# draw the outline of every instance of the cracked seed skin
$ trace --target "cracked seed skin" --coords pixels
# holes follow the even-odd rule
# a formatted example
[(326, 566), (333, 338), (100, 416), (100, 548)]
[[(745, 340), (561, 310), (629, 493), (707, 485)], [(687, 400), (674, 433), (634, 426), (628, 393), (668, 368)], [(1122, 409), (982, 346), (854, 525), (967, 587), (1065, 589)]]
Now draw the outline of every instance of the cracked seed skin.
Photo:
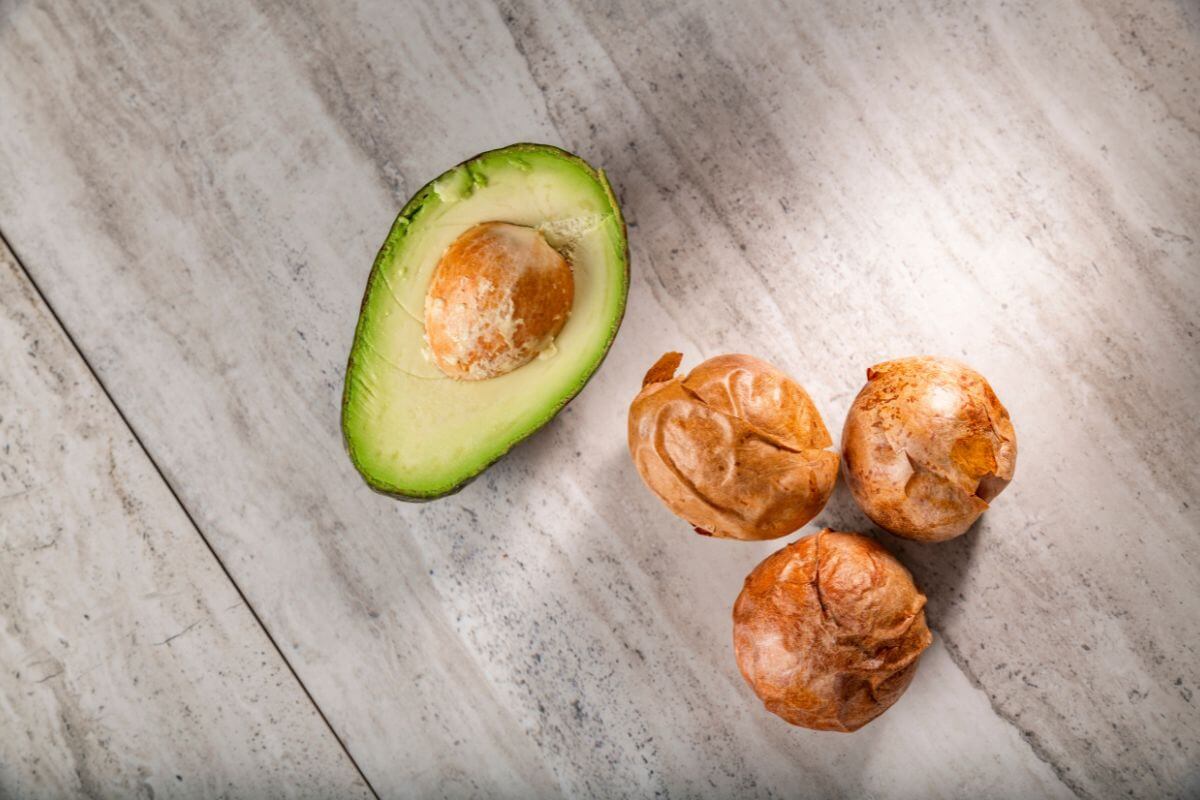
[(705, 361), (684, 377), (674, 377), (682, 357), (679, 353), (667, 353), (648, 371), (641, 391), (631, 404), (628, 422), (628, 444), (634, 463), (647, 486), (676, 514), (691, 524), (699, 534), (746, 540), (772, 539), (791, 533), (810, 521), (824, 507), (836, 482), (838, 455), (829, 448), (833, 443), (816, 408), (802, 387), (772, 365), (748, 355), (722, 355)]
[(983, 376), (964, 364), (948, 358), (923, 356), (894, 360), (874, 366), (867, 370), (868, 382), (855, 399), (843, 429), (843, 455), (846, 481), (856, 501), (876, 524), (902, 537), (925, 541), (942, 541), (965, 533), (1014, 477), (1018, 441), (1008, 414)]
[(921, 654), (933, 641), (924, 614), (925, 599), (905, 567), (884, 548), (863, 535), (825, 530), (790, 544), (765, 559), (748, 576), (733, 609), (733, 643), (740, 671), (768, 710), (792, 724), (813, 729), (850, 732), (863, 726), (894, 705), (912, 681)]

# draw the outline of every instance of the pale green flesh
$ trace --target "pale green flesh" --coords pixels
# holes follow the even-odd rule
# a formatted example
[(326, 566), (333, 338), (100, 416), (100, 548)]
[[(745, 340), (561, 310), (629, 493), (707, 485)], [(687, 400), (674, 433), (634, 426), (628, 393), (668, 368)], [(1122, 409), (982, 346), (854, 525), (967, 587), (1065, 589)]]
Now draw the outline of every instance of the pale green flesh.
[[(622, 316), (628, 286), (624, 226), (603, 176), (562, 151), (538, 145), (522, 145), (486, 153), (448, 172), (418, 193), (401, 214), (375, 264), (352, 351), (343, 409), (343, 429), (353, 462), (371, 485), (379, 490), (412, 498), (432, 498), (455, 490), (548, 420), (581, 389), (604, 356)], [(445, 248), (471, 226), (484, 221), (501, 221), (535, 227), (571, 262), (576, 294), (570, 315), (551, 352), (505, 375), (480, 381), (460, 381), (445, 377), (424, 351), (424, 300), (432, 274)]]

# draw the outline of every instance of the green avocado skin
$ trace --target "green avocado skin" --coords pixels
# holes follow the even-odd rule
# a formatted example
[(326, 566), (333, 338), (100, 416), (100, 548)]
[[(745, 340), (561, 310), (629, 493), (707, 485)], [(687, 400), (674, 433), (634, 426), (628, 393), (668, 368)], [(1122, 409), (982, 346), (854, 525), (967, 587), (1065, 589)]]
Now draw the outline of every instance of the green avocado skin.
[[(534, 143), (518, 143), (482, 152), (450, 168), (418, 190), (400, 211), (374, 261), (362, 300), (353, 344), (348, 359), (341, 405), (341, 424), (344, 446), (357, 471), (372, 490), (395, 499), (415, 503), (427, 502), (456, 494), (510, 451), (549, 422), (582, 390), (606, 357), (623, 319), (627, 303), (630, 274), (627, 228), (617, 198), (603, 170), (597, 170), (580, 157), (553, 145)], [(503, 450), (448, 488), (429, 493), (406, 490), (379, 479), (366, 468), (358, 456), (356, 445), (348, 430), (352, 398), (351, 377), (355, 374), (356, 364), (370, 337), (370, 320), (367, 312), (368, 304), (382, 277), (382, 271), (410, 225), (419, 225), (422, 208), (435, 193), (435, 185), (462, 168), (472, 177), (483, 172), (482, 164), (496, 156), (519, 156), (523, 154), (540, 154), (568, 161), (590, 174), (603, 188), (618, 223), (621, 268), (618, 307), (597, 360), (583, 372), (575, 388), (560, 399), (544, 418)]]

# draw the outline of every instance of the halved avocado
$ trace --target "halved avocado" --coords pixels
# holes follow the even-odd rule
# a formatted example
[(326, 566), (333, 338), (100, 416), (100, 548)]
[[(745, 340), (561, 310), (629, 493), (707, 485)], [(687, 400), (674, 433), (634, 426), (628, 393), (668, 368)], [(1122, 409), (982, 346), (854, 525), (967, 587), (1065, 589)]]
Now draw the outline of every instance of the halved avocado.
[[(605, 357), (623, 316), (628, 290), (628, 254), (625, 223), (606, 176), (576, 156), (550, 145), (517, 144), (478, 155), (456, 166), (422, 188), (402, 209), (379, 253), (370, 274), (346, 374), (342, 413), (343, 434), (351, 460), (371, 488), (407, 500), (427, 500), (453, 493), (550, 420), (581, 390)], [(500, 221), (537, 228), (572, 266), (575, 289), (571, 312), (553, 347), (533, 361), (499, 377), (473, 381), (454, 380), (444, 375), (425, 353), (423, 313), (426, 292), (441, 255), (458, 236), (477, 223)]]

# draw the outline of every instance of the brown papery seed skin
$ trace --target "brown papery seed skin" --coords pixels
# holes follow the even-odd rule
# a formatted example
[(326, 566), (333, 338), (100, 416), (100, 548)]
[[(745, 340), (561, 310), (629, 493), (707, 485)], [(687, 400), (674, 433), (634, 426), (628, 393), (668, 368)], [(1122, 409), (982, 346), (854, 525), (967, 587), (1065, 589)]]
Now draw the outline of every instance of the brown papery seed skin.
[(527, 363), (551, 345), (567, 321), (574, 298), (574, 282), (570, 266), (536, 229), (502, 222), (485, 222), (468, 229), (447, 248), (433, 273), (424, 308), (426, 336), (432, 358), (444, 374), (460, 380), (478, 380), (500, 376)]
[(733, 609), (735, 655), (740, 671), (768, 710), (792, 724), (814, 729), (848, 732), (861, 728), (896, 702), (913, 679), (920, 656), (932, 640), (924, 615), (925, 599), (902, 564), (875, 541), (855, 533), (826, 531), (798, 540), (768, 557), (749, 574)]
[(627, 440), (633, 460), (646, 485), (674, 512), (702, 534), (744, 540), (772, 539), (791, 533), (810, 521), (824, 507), (836, 481), (839, 457), (828, 448), (833, 444), (820, 416), (803, 387), (769, 364), (749, 355), (725, 355), (706, 360), (685, 377), (675, 377), (682, 355), (668, 352), (648, 371), (641, 391), (630, 406)]
[(842, 442), (846, 481), (856, 501), (876, 524), (900, 536), (923, 541), (943, 541), (966, 532), (1014, 476), (1018, 443), (1009, 415), (983, 376), (964, 364), (948, 358), (921, 356), (880, 363), (867, 371), (868, 382), (855, 399), (844, 426)]

